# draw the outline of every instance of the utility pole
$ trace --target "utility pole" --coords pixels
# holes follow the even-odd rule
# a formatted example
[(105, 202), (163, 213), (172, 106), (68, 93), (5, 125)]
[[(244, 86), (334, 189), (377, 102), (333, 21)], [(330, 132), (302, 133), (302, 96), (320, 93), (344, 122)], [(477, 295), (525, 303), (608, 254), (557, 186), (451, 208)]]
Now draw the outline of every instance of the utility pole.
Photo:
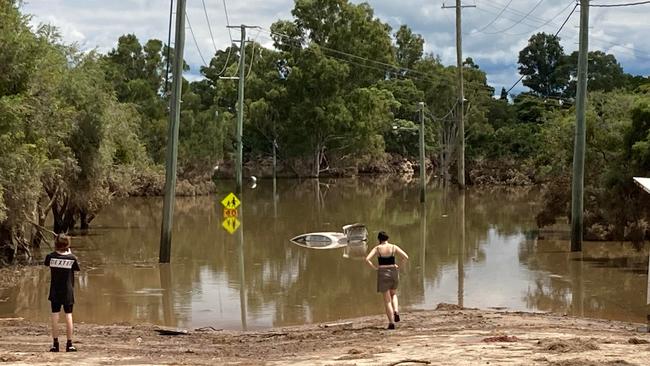
[(240, 195), (242, 191), (242, 181), (243, 159), (243, 143), (242, 139), (243, 131), (244, 97), (245, 73), (245, 48), (246, 26), (241, 24), (240, 54), (239, 67), (239, 82), (238, 99), (237, 134), (236, 138), (237, 144), (236, 173), (236, 194)]
[(182, 87), (183, 54), (185, 35), (185, 14), (186, 0), (177, 0), (175, 31), (174, 55), (172, 96), (170, 102), (170, 108), (166, 157), (166, 172), (165, 189), (159, 258), (160, 263), (170, 263), (171, 241), (171, 235), (173, 224), (173, 217), (175, 196), (178, 141), (180, 113), (180, 107)]
[(571, 234), (571, 252), (582, 251), (583, 227), (583, 201), (585, 152), (586, 138), (585, 116), (587, 92), (588, 48), (589, 0), (580, 0), (580, 26), (577, 85), (576, 106), (576, 121), (573, 164), (572, 191)]
[(239, 75), (238, 77), (220, 77), (220, 79), (233, 80), (239, 80), (238, 95), (238, 108), (237, 121), (236, 138), (237, 144), (236, 167), (236, 194), (240, 195), (242, 191), (243, 150), (243, 143), (242, 139), (243, 131), (244, 101), (245, 71), (245, 60), (246, 28), (260, 28), (256, 26), (247, 26), (243, 24), (239, 26), (228, 26), (228, 28), (240, 28), (241, 32), (240, 46)]
[(424, 136), (425, 132), (424, 123), (424, 102), (419, 102), (420, 114), (419, 140), (420, 167), (420, 202), (424, 204), (425, 200), (426, 172), (425, 159), (425, 141)]
[(458, 184), (461, 189), (465, 189), (465, 139), (464, 116), (464, 105), (463, 76), (462, 41), (462, 29), (461, 20), (462, 8), (477, 7), (474, 5), (461, 5), (461, 0), (456, 0), (456, 5), (454, 6), (442, 6), (443, 9), (450, 8), (455, 8), (456, 12), (456, 40), (458, 92), (457, 113), (457, 121), (459, 146), (458, 151)]

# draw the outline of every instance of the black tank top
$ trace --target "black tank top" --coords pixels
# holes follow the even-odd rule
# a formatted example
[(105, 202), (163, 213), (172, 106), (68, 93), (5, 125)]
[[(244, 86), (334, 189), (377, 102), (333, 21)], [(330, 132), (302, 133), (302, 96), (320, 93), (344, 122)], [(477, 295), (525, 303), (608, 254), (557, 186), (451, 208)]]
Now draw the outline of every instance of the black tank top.
[(378, 256), (378, 265), (392, 265), (396, 264), (395, 255), (394, 256), (395, 248), (393, 244), (391, 255), (387, 257), (383, 257), (379, 251), (380, 250), (377, 250)]

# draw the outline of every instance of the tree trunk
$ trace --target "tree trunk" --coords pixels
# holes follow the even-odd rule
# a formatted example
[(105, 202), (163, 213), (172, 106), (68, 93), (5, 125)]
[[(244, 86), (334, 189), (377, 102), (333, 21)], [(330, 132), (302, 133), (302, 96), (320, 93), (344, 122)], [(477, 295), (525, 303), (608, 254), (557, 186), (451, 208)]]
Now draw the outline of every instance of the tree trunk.
[(63, 217), (63, 232), (68, 232), (74, 229), (76, 225), (76, 221), (75, 216), (77, 210), (73, 208), (68, 207)]
[(314, 154), (314, 164), (313, 177), (315, 178), (319, 178), (320, 168), (320, 160), (321, 148), (320, 144), (317, 144)]
[(60, 205), (56, 203), (52, 205), (52, 212), (54, 221), (53, 226), (53, 231), (58, 234), (61, 233), (65, 232), (64, 225), (63, 214), (64, 216), (64, 208), (59, 206)]
[(86, 233), (88, 231), (89, 227), (90, 219), (89, 221), (89, 216), (86, 211), (87, 210), (81, 209), (79, 213), (80, 228), (82, 232)]

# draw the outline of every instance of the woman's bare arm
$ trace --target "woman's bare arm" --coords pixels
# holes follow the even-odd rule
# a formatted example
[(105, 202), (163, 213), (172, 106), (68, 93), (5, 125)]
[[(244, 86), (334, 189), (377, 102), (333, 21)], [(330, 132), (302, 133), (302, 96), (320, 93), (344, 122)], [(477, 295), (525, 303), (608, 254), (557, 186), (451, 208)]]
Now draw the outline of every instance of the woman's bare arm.
[(399, 254), (404, 260), (408, 260), (409, 258), (406, 252), (402, 250), (399, 246), (395, 245), (395, 252)]
[(372, 264), (372, 258), (376, 255), (377, 247), (374, 247), (367, 256), (366, 259), (366, 261), (370, 267), (371, 267), (375, 270), (379, 269), (378, 268), (373, 262)]

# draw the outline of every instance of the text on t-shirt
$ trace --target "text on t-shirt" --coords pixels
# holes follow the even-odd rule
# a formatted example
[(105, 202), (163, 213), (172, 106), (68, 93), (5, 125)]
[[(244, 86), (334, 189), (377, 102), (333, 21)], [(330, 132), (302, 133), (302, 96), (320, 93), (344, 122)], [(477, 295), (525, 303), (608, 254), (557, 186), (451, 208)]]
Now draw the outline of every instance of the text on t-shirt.
[(50, 267), (57, 268), (61, 268), (68, 269), (72, 268), (72, 266), (74, 262), (74, 260), (68, 259), (58, 259), (52, 258), (50, 261)]

